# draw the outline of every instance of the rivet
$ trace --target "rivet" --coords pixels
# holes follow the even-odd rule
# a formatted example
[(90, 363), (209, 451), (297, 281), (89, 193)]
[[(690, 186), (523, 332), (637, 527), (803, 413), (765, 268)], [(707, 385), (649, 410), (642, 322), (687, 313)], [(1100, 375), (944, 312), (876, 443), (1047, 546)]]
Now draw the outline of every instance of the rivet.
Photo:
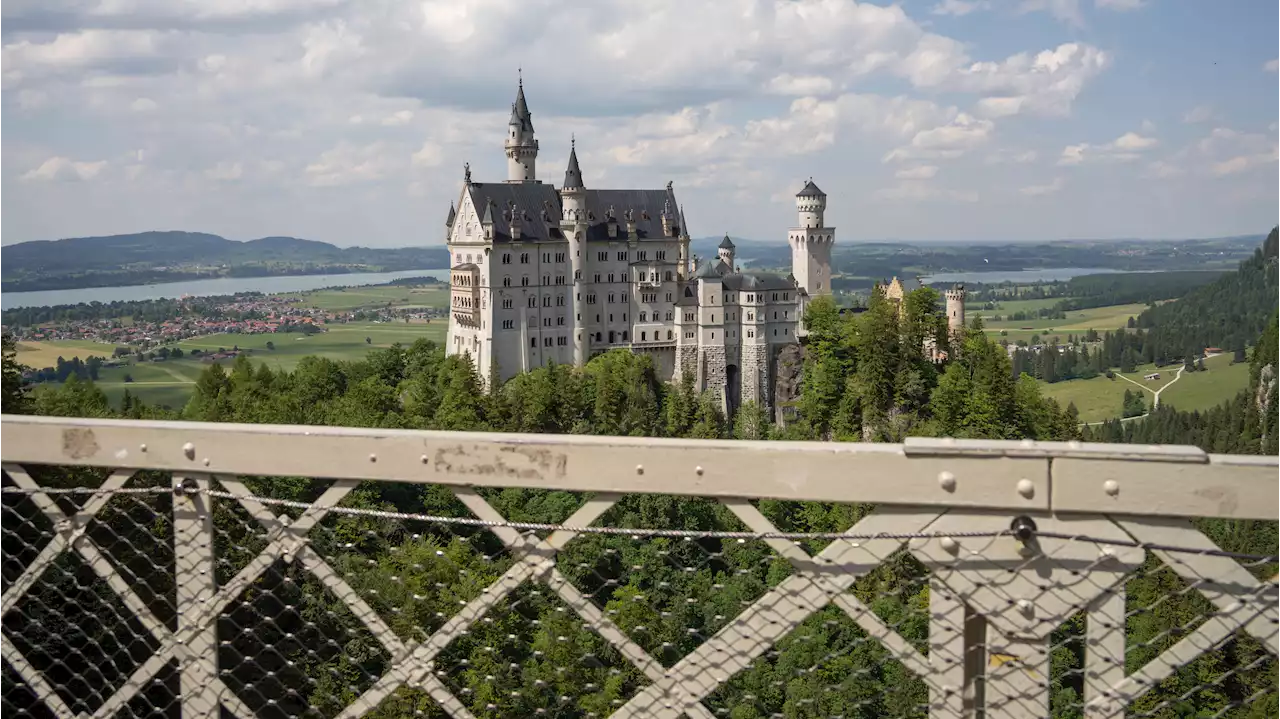
[(960, 548), (959, 544), (953, 537), (942, 537), (939, 541), (941, 548), (951, 554), (957, 554)]
[(1030, 600), (1022, 599), (1017, 602), (1018, 609), (1026, 616), (1032, 616), (1034, 613), (1034, 605)]
[(423, 464), (425, 464), (429, 463), (429, 459), (427, 455), (423, 455), (422, 454), (420, 459)]
[(204, 466), (208, 466), (211, 464), (211, 460), (208, 458), (203, 458), (202, 462)]
[(376, 454), (370, 454), (369, 457), (369, 461), (372, 462), (376, 462), (377, 458)]
[(644, 470), (643, 465), (637, 465), (636, 467), (636, 471), (637, 475), (642, 475), (644, 474)]
[(1104, 491), (1110, 496), (1116, 496), (1119, 492), (1119, 484), (1114, 480), (1108, 480), (1104, 482), (1103, 487)]
[(1019, 494), (1028, 499), (1034, 497), (1035, 491), (1035, 484), (1029, 479), (1023, 478), (1017, 482), (1017, 490)]
[(944, 491), (951, 492), (955, 491), (956, 485), (956, 479), (953, 473), (948, 471), (944, 471), (938, 474), (938, 481), (939, 485)]
[(139, 449), (142, 453), (147, 451), (147, 445), (144, 443), (139, 445)]
[(184, 453), (188, 459), (194, 459), (195, 451), (195, 447), (193, 443), (187, 441), (182, 448)]
[(693, 472), (700, 477), (702, 476), (702, 466), (700, 465), (698, 466), (693, 468)]

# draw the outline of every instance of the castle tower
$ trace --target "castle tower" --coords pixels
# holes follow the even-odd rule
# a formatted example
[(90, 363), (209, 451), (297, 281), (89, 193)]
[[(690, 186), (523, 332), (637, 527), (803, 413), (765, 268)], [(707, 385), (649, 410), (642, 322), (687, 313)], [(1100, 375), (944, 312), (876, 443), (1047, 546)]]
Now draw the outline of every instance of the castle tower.
[(508, 159), (508, 182), (536, 182), (536, 160), (538, 152), (538, 142), (535, 137), (529, 109), (526, 101), (521, 77), (519, 81), (517, 97), (513, 104), (505, 146), (505, 153)]
[(681, 280), (687, 279), (691, 276), (692, 272), (690, 268), (690, 241), (691, 241), (683, 206), (681, 206), (679, 212), (680, 234), (678, 240), (678, 262), (677, 273)]
[(732, 270), (735, 268), (734, 262), (735, 258), (735, 246), (727, 232), (718, 247), (718, 257), (723, 262)]
[(966, 291), (963, 284), (957, 284), (945, 292), (946, 309), (949, 335), (953, 340), (961, 336), (966, 325), (965, 320), (965, 304)]
[(792, 251), (792, 273), (799, 287), (805, 290), (810, 297), (831, 294), (831, 250), (834, 244), (835, 228), (825, 226), (824, 217), (827, 195), (816, 186), (811, 178), (797, 195), (798, 225), (789, 231), (789, 241)]
[(574, 363), (576, 367), (584, 366), (586, 358), (586, 335), (582, 301), (584, 254), (586, 244), (587, 218), (585, 195), (581, 172), (576, 154), (576, 141), (571, 139), (571, 151), (562, 187), (560, 191), (562, 208), (561, 229), (569, 244), (569, 254), (573, 275), (573, 291), (571, 295), (571, 305), (574, 321), (573, 335)]

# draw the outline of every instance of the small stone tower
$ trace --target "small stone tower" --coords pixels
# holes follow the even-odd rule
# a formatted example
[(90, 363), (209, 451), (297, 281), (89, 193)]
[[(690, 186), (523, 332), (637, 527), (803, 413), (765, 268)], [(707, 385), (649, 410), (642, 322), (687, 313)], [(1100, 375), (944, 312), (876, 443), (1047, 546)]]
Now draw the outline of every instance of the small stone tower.
[(824, 217), (827, 195), (810, 179), (797, 195), (798, 226), (789, 231), (789, 241), (792, 251), (792, 274), (795, 278), (798, 286), (806, 291), (810, 297), (831, 294), (831, 252), (834, 242), (835, 228), (825, 226)]
[(723, 262), (732, 270), (734, 270), (735, 252), (736, 249), (727, 232), (718, 247), (718, 258)]
[(536, 182), (536, 160), (538, 152), (538, 142), (535, 137), (529, 109), (526, 101), (521, 77), (519, 81), (517, 98), (513, 104), (505, 146), (505, 153), (508, 159), (508, 182)]
[(963, 284), (956, 284), (945, 292), (946, 309), (949, 335), (953, 339), (961, 335), (966, 325), (965, 318), (965, 303), (966, 291)]
[(588, 221), (585, 199), (585, 191), (576, 151), (576, 141), (571, 139), (571, 151), (562, 187), (560, 191), (562, 210), (560, 229), (568, 241), (574, 288), (571, 299), (574, 322), (573, 337), (574, 361), (575, 367), (583, 367), (586, 357), (586, 333), (583, 318), (582, 289), (583, 259)]

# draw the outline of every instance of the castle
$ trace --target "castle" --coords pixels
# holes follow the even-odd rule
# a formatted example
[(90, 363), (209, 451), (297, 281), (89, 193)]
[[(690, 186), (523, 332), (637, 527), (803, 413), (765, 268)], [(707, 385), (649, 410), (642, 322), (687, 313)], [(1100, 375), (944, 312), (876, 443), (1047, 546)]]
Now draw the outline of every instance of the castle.
[(830, 294), (830, 258), (836, 230), (825, 225), (826, 195), (810, 180), (796, 197), (798, 220), (787, 236), (793, 253), (791, 276), (743, 271), (737, 263), (734, 242), (726, 235), (713, 259), (691, 257), (688, 227), (670, 181), (664, 189), (612, 190), (586, 188), (573, 143), (560, 189), (538, 180), (536, 169), (539, 146), (521, 80), (512, 108), (505, 145), (509, 174), (504, 182), (475, 182), (467, 165), (460, 197), (449, 209), (445, 239), (452, 257), (450, 318), (446, 353), (470, 355), (482, 377), (502, 379), (551, 363), (583, 366), (593, 355), (619, 347), (651, 356), (662, 380), (681, 381), (690, 376), (697, 389), (713, 391), (727, 412), (746, 400), (770, 407), (775, 357), (783, 347), (798, 343), (805, 304), (814, 296)]

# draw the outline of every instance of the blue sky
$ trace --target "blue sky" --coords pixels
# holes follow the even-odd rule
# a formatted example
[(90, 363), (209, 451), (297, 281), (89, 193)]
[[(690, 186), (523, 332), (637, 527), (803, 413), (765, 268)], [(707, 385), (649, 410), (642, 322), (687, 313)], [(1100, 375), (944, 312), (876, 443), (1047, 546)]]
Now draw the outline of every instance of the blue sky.
[(3, 5), (3, 242), (160, 229), (204, 230), (237, 239), (285, 234), (349, 245), (439, 245), (448, 204), (458, 196), (464, 161), (480, 181), (505, 179), (501, 145), (518, 67), (522, 67), (541, 147), (539, 178), (559, 184), (573, 134), (588, 186), (676, 188), (693, 232), (783, 241), (795, 217), (792, 195), (810, 175), (830, 194), (828, 216), (842, 242), (883, 239), (970, 241), (1116, 237), (1185, 237), (1266, 232), (1277, 220), (1277, 3), (1226, 0), (912, 0), (895, 4), (826, 0), (425, 0), (242, 0), (10, 0)]

